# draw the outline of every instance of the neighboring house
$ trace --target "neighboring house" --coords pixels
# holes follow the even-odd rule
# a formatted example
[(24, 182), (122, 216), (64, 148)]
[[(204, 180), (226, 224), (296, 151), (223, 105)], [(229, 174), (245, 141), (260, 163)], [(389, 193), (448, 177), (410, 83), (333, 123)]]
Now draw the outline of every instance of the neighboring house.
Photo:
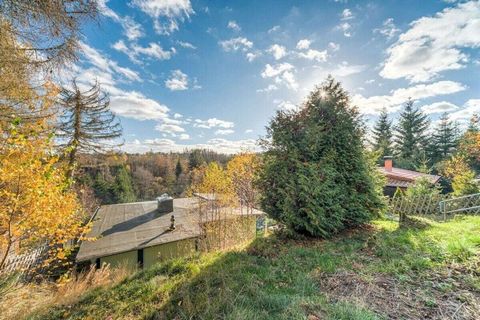
[(442, 176), (427, 174), (411, 170), (402, 169), (393, 167), (393, 158), (388, 156), (384, 158), (384, 167), (378, 167), (379, 171), (385, 175), (386, 179), (386, 183), (384, 187), (384, 195), (392, 197), (395, 193), (398, 188), (405, 190), (406, 189), (414, 184), (417, 179), (421, 178), (425, 178), (433, 184), (431, 185), (438, 183)]
[[(99, 267), (105, 263), (114, 266), (125, 265), (134, 267), (138, 266), (147, 268), (156, 263), (167, 259), (189, 255), (201, 249), (204, 238), (200, 221), (199, 206), (200, 201), (206, 201), (198, 197), (174, 199), (165, 195), (154, 201), (109, 205), (100, 206), (93, 219), (93, 226), (86, 238), (94, 238), (95, 240), (82, 242), (76, 260), (80, 263), (92, 263)], [(256, 219), (252, 219), (252, 223), (247, 224), (249, 235), (254, 238), (256, 230)], [(231, 216), (240, 217), (247, 216), (241, 212), (233, 210)], [(247, 215), (251, 217), (258, 217), (264, 213), (254, 209), (253, 215)], [(235, 235), (227, 234), (231, 238), (235, 238)]]

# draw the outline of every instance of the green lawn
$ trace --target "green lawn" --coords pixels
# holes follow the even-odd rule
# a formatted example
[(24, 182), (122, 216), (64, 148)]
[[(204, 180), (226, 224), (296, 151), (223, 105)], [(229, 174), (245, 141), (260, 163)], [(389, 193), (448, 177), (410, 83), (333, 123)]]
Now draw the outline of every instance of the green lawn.
[(332, 240), (288, 240), (273, 236), (258, 239), (244, 251), (211, 254), (167, 262), (133, 275), (112, 288), (91, 290), (72, 305), (55, 306), (42, 314), (30, 315), (30, 319), (308, 319), (403, 319), (444, 318), (474, 319), (480, 312), (480, 217), (458, 217), (445, 223), (430, 222), (427, 226), (411, 228), (398, 228), (398, 223), (391, 221), (376, 221), (370, 226), (343, 234)]

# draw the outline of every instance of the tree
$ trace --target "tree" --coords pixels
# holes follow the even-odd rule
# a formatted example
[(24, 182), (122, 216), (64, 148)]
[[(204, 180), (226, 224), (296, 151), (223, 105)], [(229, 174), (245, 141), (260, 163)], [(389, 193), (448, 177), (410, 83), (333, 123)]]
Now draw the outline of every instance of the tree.
[(258, 191), (254, 183), (257, 177), (260, 164), (259, 157), (253, 153), (244, 153), (234, 156), (227, 164), (227, 172), (232, 182), (233, 188), (237, 198), (239, 200), (241, 208), (246, 207), (248, 212), (255, 208), (257, 201)]
[(396, 162), (412, 168), (418, 165), (418, 160), (425, 152), (425, 146), (427, 146), (428, 140), (426, 136), (426, 130), (428, 129), (429, 123), (427, 116), (418, 109), (413, 106), (413, 100), (409, 99), (406, 103), (404, 109), (400, 115), (399, 122), (395, 129), (394, 141), (397, 149), (397, 155), (400, 159)]
[(447, 112), (441, 116), (440, 121), (433, 134), (431, 143), (430, 152), (430, 156), (432, 163), (436, 163), (445, 159), (452, 155), (455, 151), (457, 144), (458, 137), (457, 137), (455, 125), (449, 120)]
[(115, 183), (113, 187), (115, 199), (115, 203), (125, 203), (132, 202), (136, 201), (136, 197), (133, 189), (132, 180), (126, 166), (125, 165), (121, 165), (116, 168), (115, 177)]
[(64, 172), (58, 162), (58, 158), (52, 155), (52, 137), (43, 133), (48, 124), (45, 119), (29, 123), (23, 123), (20, 118), (16, 118), (2, 135), (5, 139), (0, 150), (0, 271), (5, 265), (6, 259), (12, 248), (27, 249), (37, 245), (47, 243), (52, 250), (52, 257), (56, 259), (64, 259), (67, 252), (61, 245), (71, 239), (76, 239), (88, 229), (82, 225), (84, 216), (77, 200), (75, 192), (66, 188)]
[(380, 151), (380, 161), (383, 161), (383, 156), (392, 156), (392, 122), (388, 118), (388, 114), (385, 108), (383, 108), (381, 114), (380, 112), (379, 118), (374, 126), (372, 131), (374, 140), (373, 147), (374, 151)]
[(81, 91), (74, 79), (72, 85), (73, 89), (63, 88), (59, 103), (63, 111), (57, 135), (60, 141), (59, 146), (65, 153), (68, 160), (68, 178), (73, 178), (78, 152), (90, 153), (103, 153), (121, 144), (113, 141), (122, 135), (122, 129), (118, 120), (109, 108), (109, 97), (101, 91), (100, 87), (97, 83), (85, 91)]
[(467, 132), (472, 133), (478, 133), (480, 130), (480, 118), (478, 114), (473, 114), (471, 118), (470, 117), (469, 125), (467, 129)]
[(202, 150), (198, 149), (194, 149), (196, 150), (192, 150), (189, 156), (189, 169), (191, 170), (197, 168), (199, 168), (204, 162), (205, 164), (205, 160), (202, 154)]
[(455, 196), (459, 196), (471, 194), (478, 193), (480, 192), (479, 185), (475, 181), (475, 174), (468, 164), (467, 159), (461, 155), (457, 155), (446, 161), (443, 167), (442, 173), (445, 177), (449, 178), (452, 182), (453, 193)]
[(320, 86), (316, 88), (298, 111), (278, 111), (267, 128), (267, 135), (262, 144), (266, 150), (259, 176), (260, 202), (263, 209), (271, 217), (284, 224), (290, 231), (317, 237), (328, 237), (344, 229), (367, 222), (383, 208), (383, 203), (379, 189), (372, 174), (373, 169), (368, 159), (363, 144), (364, 129), (358, 110), (350, 105), (348, 95), (334, 79), (330, 77)]
[(181, 159), (178, 159), (176, 164), (175, 171), (176, 180), (178, 180), (180, 176), (183, 172), (183, 168), (181, 163), (180, 160)]
[(0, 50), (8, 54), (8, 62), (17, 65), (27, 65), (31, 67), (48, 67), (61, 66), (66, 62), (74, 60), (76, 56), (82, 24), (87, 21), (96, 18), (98, 12), (97, 7), (97, 1), (91, 0), (44, 0), (40, 1), (24, 0), (1, 0), (0, 5), (0, 19), (4, 24), (8, 25), (8, 29), (2, 27), (2, 33), (7, 32), (14, 36), (19, 41), (10, 43), (6, 46), (2, 46)]

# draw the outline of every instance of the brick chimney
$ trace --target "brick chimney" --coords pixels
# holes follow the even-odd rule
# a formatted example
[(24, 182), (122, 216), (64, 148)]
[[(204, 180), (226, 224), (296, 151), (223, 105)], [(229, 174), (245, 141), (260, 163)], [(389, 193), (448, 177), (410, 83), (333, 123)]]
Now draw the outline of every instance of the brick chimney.
[(157, 198), (158, 210), (159, 213), (168, 213), (173, 212), (173, 198), (168, 195), (166, 193)]
[(393, 167), (393, 157), (391, 156), (385, 156), (384, 159), (384, 166), (385, 170), (391, 172)]

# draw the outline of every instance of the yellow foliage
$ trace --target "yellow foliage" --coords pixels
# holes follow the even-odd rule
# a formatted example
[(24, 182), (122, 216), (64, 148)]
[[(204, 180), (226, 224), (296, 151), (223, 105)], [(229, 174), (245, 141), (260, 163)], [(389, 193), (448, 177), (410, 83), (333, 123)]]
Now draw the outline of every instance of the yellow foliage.
[(200, 170), (197, 174), (201, 174), (199, 181), (193, 183), (191, 188), (194, 193), (200, 193), (207, 194), (215, 198), (220, 205), (233, 205), (236, 201), (231, 178), (223, 168), (216, 162), (211, 162), (204, 168)]
[(254, 182), (260, 166), (260, 159), (255, 153), (243, 153), (237, 155), (230, 160), (227, 165), (227, 173), (232, 183), (234, 191), (242, 206), (246, 206), (252, 208), (255, 206), (257, 191), (254, 186)]
[(474, 171), (470, 168), (464, 156), (454, 156), (443, 164), (442, 173), (447, 178), (451, 179), (452, 183), (453, 193), (455, 196), (459, 196), (476, 193), (480, 192), (478, 185), (474, 182), (475, 175)]
[[(51, 136), (47, 135), (50, 119), (44, 118), (25, 122), (16, 117), (8, 126), (4, 122), (0, 150), (0, 269), (2, 269), (8, 252), (14, 248), (25, 248), (46, 243), (50, 244), (55, 258), (65, 259), (65, 250), (62, 245), (67, 241), (75, 238), (84, 233), (86, 227), (82, 226), (83, 215), (74, 192), (69, 190), (66, 184), (65, 171), (59, 164), (58, 157), (53, 154)], [(45, 108), (50, 108), (51, 96), (47, 94), (44, 100), (37, 102)], [(53, 89), (45, 88), (48, 92), (55, 94)]]

